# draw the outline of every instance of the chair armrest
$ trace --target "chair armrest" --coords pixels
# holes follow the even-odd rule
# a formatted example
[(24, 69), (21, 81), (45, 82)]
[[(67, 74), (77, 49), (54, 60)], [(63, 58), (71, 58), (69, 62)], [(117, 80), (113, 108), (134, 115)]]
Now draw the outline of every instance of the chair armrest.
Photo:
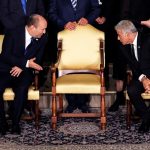
[(35, 89), (33, 90), (38, 90), (39, 88), (39, 71), (35, 70), (34, 71), (34, 76), (35, 74), (34, 79), (34, 85)]
[(57, 86), (56, 85), (56, 74), (57, 68), (56, 64), (52, 64), (50, 68), (52, 73), (52, 89), (53, 91), (53, 87)]
[(132, 74), (132, 71), (128, 69), (127, 72), (127, 83), (128, 85), (131, 81), (133, 76)]
[(59, 63), (61, 58), (62, 50), (62, 39), (60, 39), (58, 40), (58, 44), (57, 49), (58, 47), (57, 55), (57, 59), (55, 64), (56, 65), (52, 64), (52, 67), (58, 68)]

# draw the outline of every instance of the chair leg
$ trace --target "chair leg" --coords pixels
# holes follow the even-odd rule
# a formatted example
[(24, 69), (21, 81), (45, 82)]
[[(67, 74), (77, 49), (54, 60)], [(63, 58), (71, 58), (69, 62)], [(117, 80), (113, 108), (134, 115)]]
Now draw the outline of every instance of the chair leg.
[(62, 95), (59, 95), (59, 108), (61, 114), (63, 111), (63, 100)]
[(132, 109), (132, 105), (130, 101), (131, 100), (127, 100), (127, 114), (126, 119), (127, 129), (130, 129), (131, 127), (131, 117)]
[(39, 127), (39, 100), (36, 100), (35, 103), (35, 126), (37, 130)]
[(101, 95), (101, 113), (100, 117), (101, 121), (101, 129), (104, 130), (106, 129), (106, 116), (105, 103), (105, 99), (104, 95)]
[(57, 106), (56, 95), (52, 95), (52, 115), (51, 119), (52, 123), (52, 129), (56, 129), (57, 117)]

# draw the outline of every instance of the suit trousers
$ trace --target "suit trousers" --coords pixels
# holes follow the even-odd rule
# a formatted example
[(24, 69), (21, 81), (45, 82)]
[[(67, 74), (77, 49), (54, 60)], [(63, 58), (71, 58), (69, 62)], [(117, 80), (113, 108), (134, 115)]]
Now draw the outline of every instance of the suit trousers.
[(28, 90), (28, 89), (32, 82), (33, 76), (33, 74), (29, 71), (24, 71), (18, 76), (20, 77), (14, 77), (8, 72), (2, 72), (0, 71), (1, 78), (0, 79), (0, 122), (5, 124), (6, 120), (5, 116), (4, 105), (3, 95), (5, 88), (10, 87), (12, 88), (15, 94), (15, 95), (12, 108), (12, 123), (14, 126), (19, 124), (20, 119), (21, 115), (24, 105), (25, 102), (27, 98)]
[(144, 90), (142, 83), (137, 79), (137, 80), (133, 80), (129, 86), (127, 87), (127, 91), (130, 99), (136, 110), (138, 111), (141, 116), (142, 120), (148, 120), (150, 119), (150, 115), (149, 108), (148, 108), (143, 100), (142, 96), (141, 95), (142, 92), (143, 94)]

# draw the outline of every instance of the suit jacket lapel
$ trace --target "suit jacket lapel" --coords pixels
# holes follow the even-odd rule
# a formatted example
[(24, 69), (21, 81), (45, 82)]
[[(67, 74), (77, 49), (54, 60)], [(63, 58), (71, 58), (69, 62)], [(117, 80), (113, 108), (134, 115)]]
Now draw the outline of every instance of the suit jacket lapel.
[(33, 1), (34, 0), (27, 0), (26, 9), (27, 15), (29, 12), (30, 8)]
[(76, 12), (77, 11), (81, 9), (79, 9), (81, 5), (80, 3), (83, 2), (81, 0), (77, 0)]
[[(64, 0), (64, 1), (66, 4), (70, 4), (71, 7), (72, 5), (71, 0)], [(66, 1), (67, 2), (65, 2), (65, 1)], [(73, 8), (74, 7), (72, 7), (72, 8)]]
[(14, 49), (15, 52), (19, 54), (24, 55), (25, 49), (25, 28), (23, 27), (21, 28), (16, 32), (17, 36), (15, 37), (15, 41), (17, 44), (16, 48), (17, 46), (17, 48)]
[(129, 64), (133, 64), (131, 65), (135, 64), (133, 65), (138, 65), (138, 62), (135, 57), (134, 58), (131, 52), (131, 45), (129, 45), (131, 44), (127, 45), (121, 48), (121, 50), (124, 55), (129, 62)]
[[(23, 7), (21, 1), (22, 0), (17, 0), (17, 3), (19, 3), (21, 9), (21, 13), (24, 15), (25, 15), (24, 12)], [(16, 5), (17, 5), (17, 4), (16, 3)], [(19, 11), (19, 13), (20, 13), (20, 12)]]
[(25, 29), (24, 27), (22, 34), (21, 35), (21, 39), (20, 37), (21, 42), (20, 43), (22, 44), (23, 54), (25, 51), (25, 45), (26, 41), (25, 34)]
[[(39, 44), (38, 40), (40, 40), (40, 39), (36, 40), (35, 38), (32, 42), (32, 44), (30, 43), (26, 50), (26, 55), (25, 53), (26, 58), (31, 58), (36, 54), (37, 48), (39, 45)], [(31, 44), (31, 45), (30, 46), (30, 44)]]

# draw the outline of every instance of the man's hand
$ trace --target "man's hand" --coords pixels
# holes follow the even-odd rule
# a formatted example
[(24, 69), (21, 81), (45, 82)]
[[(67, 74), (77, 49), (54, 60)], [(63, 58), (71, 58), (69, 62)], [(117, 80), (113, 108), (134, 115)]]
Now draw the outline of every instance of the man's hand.
[(96, 20), (97, 23), (100, 24), (104, 24), (106, 20), (106, 18), (104, 17), (98, 17)]
[(64, 28), (70, 30), (75, 30), (77, 25), (77, 23), (75, 22), (68, 22), (65, 26)]
[(142, 81), (142, 83), (146, 93), (150, 93), (150, 80), (148, 78), (144, 78)]
[(41, 66), (34, 62), (36, 59), (37, 58), (33, 58), (29, 60), (29, 68), (32, 68), (39, 71), (43, 70), (43, 68)]
[(81, 18), (78, 22), (79, 25), (83, 25), (83, 26), (88, 24), (88, 20), (85, 18)]
[(23, 70), (20, 68), (16, 66), (14, 66), (11, 70), (10, 72), (11, 76), (18, 77), (20, 75)]
[(141, 21), (141, 24), (147, 26), (149, 29), (150, 27), (150, 18), (149, 20), (143, 21)]

